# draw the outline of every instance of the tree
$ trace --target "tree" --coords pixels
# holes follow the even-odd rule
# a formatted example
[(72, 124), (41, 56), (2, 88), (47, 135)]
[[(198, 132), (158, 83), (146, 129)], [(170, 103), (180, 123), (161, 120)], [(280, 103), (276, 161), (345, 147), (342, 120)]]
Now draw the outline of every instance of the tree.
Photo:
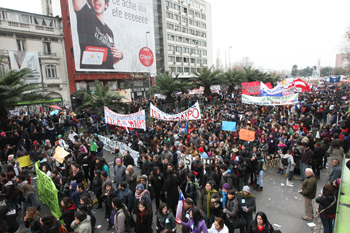
[(292, 69), (291, 74), (293, 77), (297, 77), (299, 73), (298, 66), (297, 65), (293, 65)]
[(246, 68), (251, 67), (255, 64), (254, 63), (252, 60), (251, 61), (249, 57), (242, 57), (240, 60), (239, 64), (244, 67)]
[[(0, 124), (0, 128), (3, 130), (8, 130), (7, 126), (9, 122), (8, 116), (10, 108), (15, 106), (18, 102), (29, 102), (41, 100), (47, 100), (48, 98), (43, 91), (42, 86), (35, 83), (27, 83), (25, 82), (27, 78), (34, 78), (34, 71), (28, 68), (26, 68), (19, 70), (6, 70), (0, 67), (0, 115), (1, 119)], [(2, 60), (0, 59), (0, 65)]]
[(83, 90), (75, 92), (75, 96), (80, 97), (83, 103), (83, 104), (76, 109), (77, 113), (83, 109), (87, 108), (101, 115), (104, 111), (104, 106), (111, 108), (115, 111), (119, 112), (124, 113), (127, 106), (125, 103), (122, 103), (123, 98), (117, 91), (110, 90), (111, 84), (104, 85), (104, 83), (97, 80), (94, 81), (96, 87), (96, 91), (92, 92), (88, 90)]
[(230, 69), (223, 74), (225, 81), (228, 85), (229, 86), (228, 93), (232, 93), (236, 85), (240, 85), (241, 83), (246, 81), (243, 72), (236, 70), (232, 70)]
[(155, 85), (152, 86), (149, 92), (153, 94), (158, 93), (156, 94), (161, 94), (166, 96), (166, 103), (174, 103), (174, 98), (171, 98), (178, 92), (183, 92), (183, 93), (187, 91), (191, 88), (191, 85), (187, 83), (183, 80), (179, 78), (178, 79), (179, 74), (176, 75), (174, 79), (173, 74), (174, 73), (171, 73), (167, 71), (168, 72), (158, 74), (155, 79)]
[(323, 67), (320, 72), (321, 74), (320, 75), (321, 77), (330, 76), (331, 72), (333, 72), (333, 68), (331, 67)]
[(214, 85), (220, 85), (225, 83), (225, 80), (221, 70), (217, 69), (214, 70), (212, 65), (212, 68), (204, 67), (198, 71), (193, 73), (195, 75), (192, 79), (198, 86), (202, 86), (206, 89), (204, 89), (204, 95), (208, 97), (211, 93), (211, 91), (210, 87)]
[(258, 70), (259, 69), (252, 68), (251, 66), (249, 67), (245, 67), (244, 69), (243, 76), (244, 74), (244, 79), (248, 82), (256, 81), (260, 81), (265, 82), (266, 78), (267, 78), (267, 74)]

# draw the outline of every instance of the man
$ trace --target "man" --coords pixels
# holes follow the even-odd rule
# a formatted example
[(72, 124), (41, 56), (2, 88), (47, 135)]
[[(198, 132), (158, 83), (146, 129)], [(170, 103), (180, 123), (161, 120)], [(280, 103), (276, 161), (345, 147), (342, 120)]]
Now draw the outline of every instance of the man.
[(129, 188), (134, 194), (136, 189), (137, 176), (132, 165), (128, 165), (127, 168), (126, 172), (125, 170), (126, 177), (126, 181), (129, 186)]
[(128, 185), (126, 181), (120, 181), (118, 189), (118, 197), (126, 207), (130, 210), (132, 210), (133, 206), (133, 200), (134, 196), (132, 191), (127, 187)]
[(131, 156), (129, 152), (130, 151), (125, 151), (124, 154), (124, 160), (123, 165), (126, 167), (130, 166), (128, 165), (134, 166), (135, 164), (134, 165), (134, 160)]
[(200, 146), (200, 141), (201, 141), (197, 136), (195, 133), (192, 133), (191, 137), (189, 141), (189, 143), (193, 143), (196, 148), (198, 148), (199, 144)]
[(85, 188), (84, 190), (84, 185), (83, 183), (79, 183), (77, 186), (77, 190), (78, 190), (80, 194), (80, 199), (82, 196), (86, 196), (90, 198), (91, 200), (91, 197), (87, 190)]
[[(115, 42), (113, 33), (109, 27), (106, 24), (104, 20), (104, 13), (109, 6), (109, 0), (73, 0), (73, 6), (76, 13), (78, 34), (81, 53), (80, 61), (80, 68), (91, 69), (114, 69), (113, 65), (117, 63), (123, 58), (123, 54), (115, 46)], [(92, 52), (96, 53), (96, 49), (101, 58), (97, 57), (91, 61), (89, 59)]]
[(169, 163), (172, 163), (173, 161), (173, 155), (169, 150), (169, 146), (166, 144), (164, 144), (163, 149), (163, 151), (160, 156), (162, 161), (166, 158), (168, 159)]
[(203, 163), (201, 162), (200, 155), (197, 154), (194, 161), (192, 162), (191, 167), (191, 171), (193, 171), (195, 175), (199, 182), (200, 180), (202, 175), (203, 169)]
[(312, 169), (308, 167), (305, 171), (306, 175), (306, 179), (304, 181), (302, 185), (302, 189), (301, 189), (300, 193), (303, 197), (304, 199), (305, 215), (307, 216), (303, 216), (302, 219), (311, 222), (313, 221), (313, 214), (312, 199), (314, 199), (316, 195), (317, 187), (317, 182)]
[(313, 153), (309, 147), (308, 148), (308, 143), (304, 142), (302, 142), (303, 151), (300, 158), (300, 170), (302, 178), (301, 177), (300, 181), (304, 181), (306, 177), (305, 170), (306, 169), (307, 169), (312, 159), (312, 155)]
[[(193, 200), (190, 198), (186, 198), (182, 209), (182, 221), (186, 223), (189, 221), (190, 217), (190, 211), (194, 210), (192, 209), (197, 209), (197, 208), (194, 204)], [(190, 232), (190, 228), (189, 228), (182, 226), (182, 233), (188, 233)]]
[[(101, 178), (103, 182), (102, 183), (102, 194), (105, 194), (106, 192), (106, 186), (108, 183), (112, 183), (111, 182), (110, 176), (109, 178), (106, 171), (103, 171), (101, 174)], [(97, 208), (97, 209), (102, 208), (102, 204), (103, 200), (102, 196), (98, 197), (97, 196), (99, 204)]]
[(151, 169), (153, 172), (153, 168), (157, 166), (160, 170), (161, 171), (163, 171), (163, 164), (159, 159), (158, 155), (154, 155), (152, 161), (152, 167)]
[(329, 177), (328, 178), (328, 182), (329, 180), (331, 185), (332, 184), (334, 183), (332, 182), (338, 178), (341, 178), (342, 171), (342, 167), (340, 166), (339, 161), (338, 159), (333, 159), (332, 164), (333, 162), (333, 167), (331, 169)]
[(115, 177), (114, 178), (116, 183), (116, 187), (118, 187), (120, 181), (125, 180), (126, 174), (126, 168), (125, 166), (121, 164), (121, 159), (117, 158), (119, 159), (116, 159), (116, 166), (114, 168), (114, 173)]
[(205, 152), (203, 147), (199, 147), (198, 150), (199, 154), (201, 158), (209, 158), (206, 152)]
[(98, 133), (97, 132), (97, 128), (96, 128), (94, 123), (93, 122), (89, 128), (88, 127), (88, 132), (92, 134)]
[(153, 213), (152, 208), (152, 202), (151, 200), (149, 191), (144, 189), (144, 185), (143, 184), (139, 184), (136, 186), (135, 197), (135, 208), (137, 208), (139, 202), (143, 200), (144, 200), (149, 209), (150, 209), (151, 213)]
[(114, 160), (113, 167), (117, 166), (116, 165), (116, 159), (118, 159), (118, 158), (122, 160), (120, 161), (123, 161), (123, 157), (118, 147), (116, 147), (114, 148), (114, 152), (115, 156), (114, 154)]

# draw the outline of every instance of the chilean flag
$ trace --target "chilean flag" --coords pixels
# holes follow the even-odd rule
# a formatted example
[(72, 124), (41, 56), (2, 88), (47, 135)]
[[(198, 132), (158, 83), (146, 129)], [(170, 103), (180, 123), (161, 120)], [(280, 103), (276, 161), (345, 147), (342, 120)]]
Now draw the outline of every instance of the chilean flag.
[(289, 88), (294, 86), (298, 92), (301, 92), (312, 91), (309, 84), (308, 84), (302, 80), (298, 78), (299, 79), (296, 79), (289, 84), (288, 88)]
[(181, 190), (180, 191), (179, 197), (178, 204), (176, 212), (176, 218), (180, 218), (178, 219), (182, 220), (182, 211), (185, 200), (185, 199)]

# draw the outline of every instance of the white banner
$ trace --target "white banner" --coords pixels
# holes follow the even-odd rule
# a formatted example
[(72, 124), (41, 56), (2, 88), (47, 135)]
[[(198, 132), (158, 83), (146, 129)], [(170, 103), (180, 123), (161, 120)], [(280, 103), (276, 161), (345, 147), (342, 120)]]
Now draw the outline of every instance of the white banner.
[(295, 87), (290, 87), (292, 88), (283, 88), (282, 91), (283, 96), (287, 96), (290, 95), (295, 94)]
[(151, 103), (150, 106), (150, 114), (152, 118), (168, 121), (184, 121), (195, 120), (199, 120), (201, 119), (201, 115), (199, 105), (197, 101), (195, 104), (185, 111), (178, 114), (171, 115), (163, 112), (157, 108)]
[(9, 51), (9, 55), (11, 67), (11, 69), (15, 70), (19, 70), (24, 68), (28, 68), (32, 70), (33, 70), (33, 77), (28, 77), (25, 79), (25, 83), (29, 84), (30, 83), (42, 83), (41, 69), (39, 61), (38, 53), (36, 52), (15, 51)]
[(134, 72), (141, 73), (150, 72), (153, 77), (156, 72), (155, 43), (153, 8), (153, 0), (140, 0), (136, 1), (128, 0), (93, 1), (87, 0), (68, 0), (72, 40), (74, 53), (75, 69), (79, 71), (112, 72)]
[(107, 138), (100, 135), (98, 135), (100, 142), (101, 140), (104, 144), (104, 147), (102, 147), (108, 151), (113, 152), (114, 152), (114, 148), (117, 147), (118, 147), (124, 158), (124, 152), (128, 150), (131, 156), (134, 160), (134, 164), (137, 166), (138, 165), (137, 162), (139, 156), (139, 152), (135, 151), (130, 148), (124, 143), (119, 142), (117, 141), (113, 141)]
[[(182, 161), (183, 162), (185, 167), (190, 169), (191, 167), (192, 161), (193, 161), (197, 158), (195, 157), (190, 156), (192, 155), (187, 155), (182, 153), (178, 151), (177, 154), (178, 158), (178, 162)], [(201, 162), (204, 164), (208, 164), (211, 165), (214, 158), (201, 158)]]
[(256, 97), (248, 95), (244, 95), (243, 93), (242, 98), (242, 103), (248, 104), (267, 105), (290, 105), (298, 103), (298, 94), (294, 94), (281, 97), (272, 97), (268, 96), (260, 97)]
[(275, 87), (273, 89), (269, 89), (263, 82), (260, 82), (260, 96), (273, 96), (278, 97), (276, 96), (281, 97), (282, 95), (282, 88), (280, 84), (279, 84)]
[(135, 128), (142, 129), (146, 130), (146, 121), (145, 110), (132, 114), (126, 115), (116, 113), (104, 106), (105, 122), (108, 124), (124, 127), (131, 128)]

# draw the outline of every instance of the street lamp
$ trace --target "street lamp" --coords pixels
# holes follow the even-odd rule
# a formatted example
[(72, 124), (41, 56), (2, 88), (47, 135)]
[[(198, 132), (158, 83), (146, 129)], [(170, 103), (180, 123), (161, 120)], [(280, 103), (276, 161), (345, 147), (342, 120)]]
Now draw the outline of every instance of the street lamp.
[[(151, 80), (149, 66), (150, 65), (149, 62), (150, 64), (149, 55), (148, 40), (148, 34), (151, 32), (147, 31), (146, 34), (146, 39), (147, 55), (147, 65), (148, 69), (149, 81), (149, 90), (150, 92), (151, 84)], [(150, 98), (152, 97), (151, 95), (151, 91), (150, 94)]]
[(229, 48), (229, 69), (231, 69), (230, 55), (230, 51), (232, 47), (231, 45)]

